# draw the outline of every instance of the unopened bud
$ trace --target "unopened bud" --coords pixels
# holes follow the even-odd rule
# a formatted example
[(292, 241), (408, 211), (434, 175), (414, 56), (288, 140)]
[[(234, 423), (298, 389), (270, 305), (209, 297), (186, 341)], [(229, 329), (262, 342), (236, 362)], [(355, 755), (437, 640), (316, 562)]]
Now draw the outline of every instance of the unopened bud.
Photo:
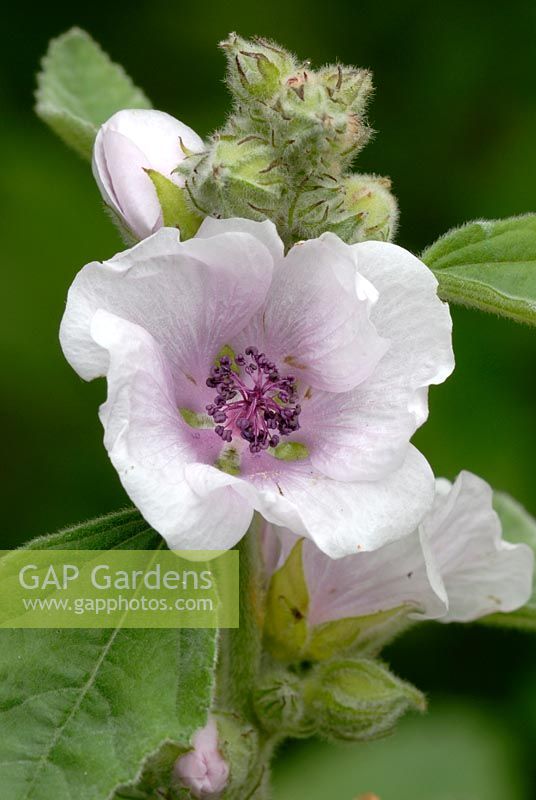
[(276, 733), (297, 738), (312, 735), (315, 726), (305, 718), (302, 688), (302, 683), (299, 677), (287, 670), (274, 668), (261, 677), (260, 683), (254, 694), (254, 704), (255, 710), (264, 728), (271, 733)]
[(197, 798), (215, 798), (219, 797), (227, 785), (229, 778), (229, 766), (219, 749), (218, 730), (215, 720), (211, 718), (205, 727), (197, 731), (193, 738), (193, 749), (178, 759), (174, 767), (173, 776), (176, 782), (181, 786), (189, 789), (192, 795)]
[(318, 733), (328, 738), (357, 741), (377, 738), (391, 730), (400, 716), (410, 708), (425, 710), (425, 698), (416, 688), (400, 680), (378, 662), (364, 659), (348, 660), (328, 662), (318, 666), (307, 680), (304, 692), (307, 715), (316, 720)]
[(296, 68), (295, 62), (291, 55), (282, 48), (264, 39), (257, 37), (251, 40), (246, 40), (233, 33), (224, 41), (220, 45), (226, 54), (228, 63), (227, 82), (231, 91), (237, 99), (251, 98), (255, 100), (266, 101), (276, 96), (282, 84), (286, 79)]
[(163, 214), (154, 184), (146, 171), (153, 170), (180, 186), (184, 180), (174, 172), (189, 150), (199, 152), (203, 149), (203, 142), (192, 129), (164, 112), (153, 110), (134, 109), (119, 111), (100, 127), (96, 137), (93, 154), (93, 173), (105, 202), (115, 215), (120, 225), (136, 239), (142, 239), (155, 232), (163, 223)]

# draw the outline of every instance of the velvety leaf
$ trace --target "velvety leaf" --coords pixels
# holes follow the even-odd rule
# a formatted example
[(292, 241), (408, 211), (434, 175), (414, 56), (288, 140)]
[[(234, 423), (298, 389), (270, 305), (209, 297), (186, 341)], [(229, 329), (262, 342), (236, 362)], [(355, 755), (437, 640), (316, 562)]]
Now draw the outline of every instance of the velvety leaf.
[(87, 33), (77, 28), (73, 28), (50, 43), (48, 51), (42, 62), (42, 69), (37, 78), (36, 112), (65, 142), (84, 157), (90, 158), (94, 139), (99, 126), (118, 110), (129, 108), (150, 108), (151, 104), (142, 91), (136, 87), (121, 66), (114, 64)]
[(439, 294), (445, 300), (463, 304), (511, 318), (521, 322), (536, 325), (536, 213), (496, 221), (476, 221), (448, 232), (427, 249), (421, 258), (434, 272), (439, 282)]
[[(168, 754), (188, 747), (192, 733), (204, 724), (212, 695), (216, 640), (216, 630), (158, 629), (105, 629), (87, 630), (0, 630), (0, 784), (4, 796), (14, 800), (105, 800), (119, 786), (128, 784), (141, 774), (143, 764), (148, 758), (153, 764), (157, 753)], [(135, 510), (125, 510), (35, 541), (28, 548), (49, 549), (160, 549), (166, 545)]]

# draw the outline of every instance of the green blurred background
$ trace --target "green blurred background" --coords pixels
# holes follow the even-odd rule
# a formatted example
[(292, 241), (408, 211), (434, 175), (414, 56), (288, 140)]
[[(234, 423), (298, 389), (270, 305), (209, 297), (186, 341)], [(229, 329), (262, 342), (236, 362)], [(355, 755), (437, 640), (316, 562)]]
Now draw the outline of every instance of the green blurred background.
[[(221, 55), (215, 45), (231, 30), (271, 37), (318, 65), (335, 59), (373, 69), (377, 91), (369, 116), (378, 135), (359, 157), (358, 170), (390, 175), (402, 209), (398, 243), (418, 252), (450, 227), (478, 217), (494, 218), (536, 210), (536, 8), (534, 1), (455, 0), (449, 3), (294, 0), (234, 3), (95, 0), (78, 8), (65, 4), (13, 4), (3, 22), (0, 145), (1, 228), (3, 304), (0, 317), (2, 358), (3, 539), (7, 548), (38, 534), (123, 506), (127, 501), (104, 451), (96, 410), (106, 391), (103, 383), (85, 385), (64, 362), (56, 335), (68, 287), (76, 271), (88, 261), (110, 256), (123, 246), (104, 213), (88, 166), (67, 150), (32, 114), (34, 73), (49, 38), (76, 24), (87, 29), (125, 67), (159, 108), (169, 111), (205, 135), (222, 122), (228, 107)], [(381, 743), (344, 749), (308, 744), (287, 746), (276, 768), (277, 800), (350, 800), (364, 791), (374, 791), (384, 800), (527, 800), (536, 799), (536, 642), (521, 634), (474, 627), (428, 625), (419, 627), (385, 654), (396, 671), (430, 694), (431, 715), (408, 720), (396, 737)], [(431, 419), (415, 439), (438, 473), (453, 477), (461, 467), (471, 469), (518, 498), (536, 514), (534, 467), (536, 332), (474, 312), (454, 308), (457, 371), (445, 386), (431, 391)]]

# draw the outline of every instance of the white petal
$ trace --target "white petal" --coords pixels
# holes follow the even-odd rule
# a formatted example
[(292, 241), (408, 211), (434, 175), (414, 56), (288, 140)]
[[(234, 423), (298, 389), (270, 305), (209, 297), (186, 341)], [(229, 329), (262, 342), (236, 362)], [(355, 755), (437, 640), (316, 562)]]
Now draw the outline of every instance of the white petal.
[(347, 252), (331, 247), (331, 240), (320, 238), (295, 245), (276, 268), (272, 285), (265, 306), (241, 337), (239, 344), (241, 348), (250, 344), (257, 346), (284, 371), (294, 374), (303, 382), (304, 388), (310, 385), (334, 392), (345, 391), (355, 386), (369, 376), (387, 348), (387, 342), (380, 338), (370, 320), (371, 310), (378, 294), (370, 283), (357, 274), (350, 247)]
[(442, 621), (470, 621), (490, 613), (512, 611), (524, 605), (530, 598), (532, 590), (533, 554), (529, 547), (522, 544), (514, 545), (502, 540), (500, 520), (492, 507), (492, 491), (487, 483), (472, 473), (464, 471), (459, 475), (450, 492), (444, 495), (446, 484), (442, 484), (431, 512), (423, 524), (428, 536), (433, 556), (439, 567), (448, 595), (449, 611)]
[(103, 263), (93, 262), (82, 269), (71, 286), (59, 337), (66, 357), (79, 374), (87, 380), (107, 373), (108, 354), (92, 340), (89, 331), (90, 322), (97, 308), (107, 310), (145, 328), (160, 345), (173, 369), (175, 379), (184, 385), (183, 406), (195, 400), (202, 404), (206, 393), (205, 380), (218, 352), (247, 322), (263, 302), (271, 280), (273, 262), (269, 252), (261, 242), (246, 233), (224, 233), (208, 239), (192, 239), (180, 244), (175, 230), (164, 228), (134, 247)]
[(105, 445), (125, 489), (148, 523), (163, 536), (171, 549), (225, 549), (234, 545), (246, 531), (251, 521), (252, 508), (231, 488), (236, 479), (208, 465), (195, 462), (199, 433), (186, 426), (177, 410), (170, 367), (162, 350), (150, 335), (140, 327), (104, 311), (97, 311), (90, 330), (98, 344), (109, 351), (108, 398), (101, 408), (101, 419), (105, 429)]
[(275, 468), (269, 475), (257, 474), (250, 477), (258, 491), (258, 496), (250, 500), (267, 520), (313, 540), (319, 548), (333, 558), (338, 558), (351, 554), (375, 549), (405, 536), (414, 531), (433, 501), (434, 481), (432, 472), (426, 460), (416, 449), (410, 446), (404, 464), (383, 480), (374, 482), (344, 483), (331, 480), (296, 462), (283, 463), (278, 473)]

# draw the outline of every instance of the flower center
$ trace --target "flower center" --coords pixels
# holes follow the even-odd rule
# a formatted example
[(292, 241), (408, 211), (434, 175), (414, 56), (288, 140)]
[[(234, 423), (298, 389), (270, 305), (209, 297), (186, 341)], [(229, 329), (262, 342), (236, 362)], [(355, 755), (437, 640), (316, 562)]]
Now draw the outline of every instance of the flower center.
[(206, 410), (216, 423), (215, 432), (224, 442), (231, 442), (234, 434), (238, 434), (249, 443), (250, 452), (256, 453), (279, 444), (280, 436), (287, 436), (299, 429), (299, 417), (301, 410), (298, 400), (294, 375), (281, 376), (275, 364), (268, 359), (264, 353), (259, 353), (257, 348), (251, 346), (246, 348), (245, 355), (239, 354), (234, 357), (221, 356), (218, 366), (213, 366), (206, 382), (208, 387), (218, 389), (213, 403), (206, 406)]

